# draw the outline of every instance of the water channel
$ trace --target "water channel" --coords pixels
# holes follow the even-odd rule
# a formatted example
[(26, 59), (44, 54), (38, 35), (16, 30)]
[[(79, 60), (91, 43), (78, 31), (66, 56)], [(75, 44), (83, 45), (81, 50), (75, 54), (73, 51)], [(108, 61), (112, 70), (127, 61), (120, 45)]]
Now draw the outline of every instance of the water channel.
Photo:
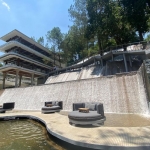
[(0, 121), (0, 131), (1, 135), (0, 146), (0, 150), (65, 150), (65, 149), (58, 145), (52, 140), (50, 138), (48, 135), (46, 130), (45, 127), (38, 123), (34, 121), (27, 119), (23, 120), (18, 120), (4, 121)]

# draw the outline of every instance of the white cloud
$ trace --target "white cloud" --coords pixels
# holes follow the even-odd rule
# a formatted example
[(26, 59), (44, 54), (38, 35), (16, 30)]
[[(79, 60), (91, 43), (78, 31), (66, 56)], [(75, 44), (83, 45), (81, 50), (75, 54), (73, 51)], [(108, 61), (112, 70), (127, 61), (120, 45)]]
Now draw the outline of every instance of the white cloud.
[(6, 7), (8, 11), (10, 11), (10, 7), (7, 3), (2, 0), (0, 0), (3, 6), (4, 5)]

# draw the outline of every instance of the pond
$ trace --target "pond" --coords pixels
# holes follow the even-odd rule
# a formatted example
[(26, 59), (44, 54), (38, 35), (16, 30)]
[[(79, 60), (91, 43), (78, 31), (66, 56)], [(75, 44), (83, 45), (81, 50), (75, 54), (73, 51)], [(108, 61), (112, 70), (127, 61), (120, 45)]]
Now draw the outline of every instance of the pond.
[(66, 150), (60, 146), (50, 139), (44, 126), (43, 126), (37, 122), (34, 121), (29, 119), (25, 120), (22, 119), (23, 120), (0, 121), (0, 135), (1, 133), (0, 142), (0, 150)]

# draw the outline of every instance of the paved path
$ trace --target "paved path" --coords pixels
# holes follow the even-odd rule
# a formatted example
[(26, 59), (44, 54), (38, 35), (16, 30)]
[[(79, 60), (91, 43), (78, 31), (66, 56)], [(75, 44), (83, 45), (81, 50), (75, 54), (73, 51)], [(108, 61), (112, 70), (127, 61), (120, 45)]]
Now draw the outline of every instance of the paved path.
[(41, 114), (41, 112), (7, 112), (3, 114), (0, 114), (0, 117), (9, 116), (28, 116), (37, 118), (45, 123), (47, 127), (47, 130), (53, 135), (65, 141), (75, 145), (87, 147), (96, 149), (117, 150), (123, 149), (140, 150), (149, 150), (150, 148), (150, 126), (142, 127), (81, 127), (71, 126), (68, 121), (68, 116), (57, 113), (47, 114)]

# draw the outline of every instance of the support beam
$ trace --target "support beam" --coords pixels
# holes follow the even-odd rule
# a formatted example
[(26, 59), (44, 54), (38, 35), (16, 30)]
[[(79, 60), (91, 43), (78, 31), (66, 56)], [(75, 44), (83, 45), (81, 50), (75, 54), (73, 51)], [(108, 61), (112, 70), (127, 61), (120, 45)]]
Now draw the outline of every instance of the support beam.
[(131, 55), (130, 57), (129, 55), (129, 60), (131, 68), (132, 66)]
[(19, 87), (21, 87), (21, 85), (22, 75), (20, 75), (19, 78)]
[(126, 72), (128, 72), (128, 70), (126, 58), (125, 54), (123, 52), (123, 56), (125, 67)]
[(33, 87), (34, 81), (34, 74), (32, 74), (31, 77), (31, 84)]
[(114, 61), (114, 57), (112, 53), (112, 61)]
[(5, 85), (6, 73), (3, 73), (3, 89), (5, 89)]
[(103, 61), (101, 57), (101, 65), (103, 68)]
[(94, 65), (96, 65), (95, 56), (94, 57)]
[(18, 87), (18, 78), (19, 70), (16, 70), (16, 76), (15, 83), (15, 87)]

